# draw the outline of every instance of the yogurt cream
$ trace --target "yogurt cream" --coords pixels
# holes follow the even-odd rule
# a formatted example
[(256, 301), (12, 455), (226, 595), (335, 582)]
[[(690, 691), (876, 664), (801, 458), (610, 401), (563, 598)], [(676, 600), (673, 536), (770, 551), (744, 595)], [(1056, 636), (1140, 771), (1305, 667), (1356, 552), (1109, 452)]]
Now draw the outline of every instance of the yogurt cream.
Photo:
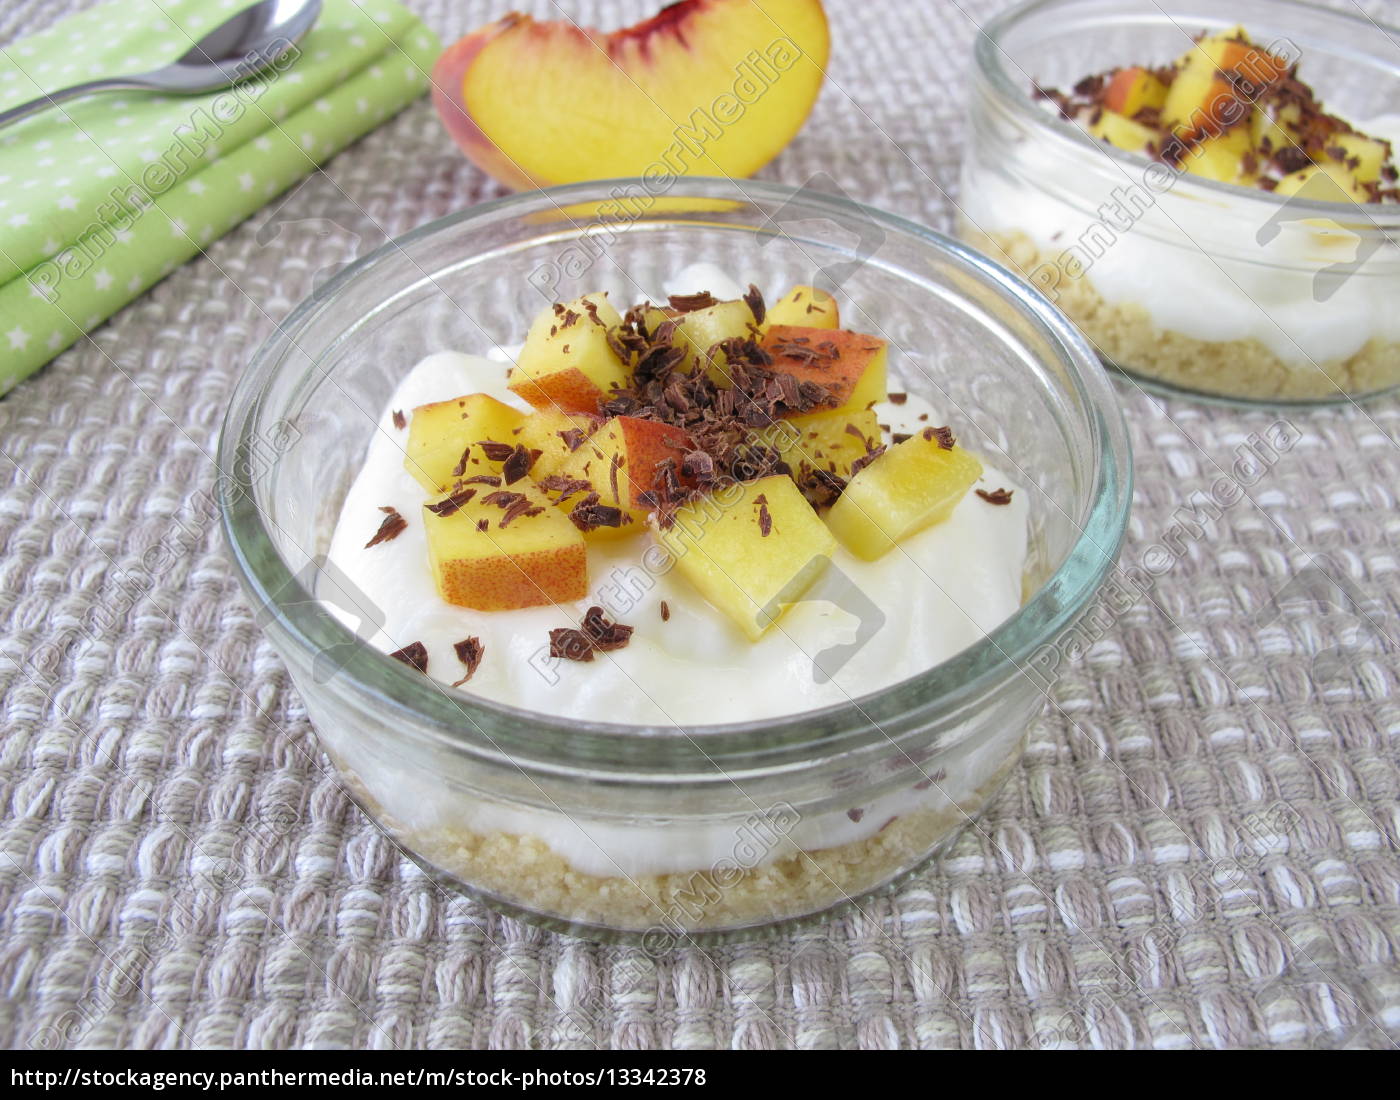
[[(1358, 251), (1358, 237), (1344, 231), (1312, 232), (1292, 218), (1272, 235), (1253, 193), (1242, 189), (1240, 201), (1187, 194), (1195, 181), (1184, 177), (1179, 193), (1170, 168), (1143, 160), (1140, 166), (1125, 167), (1108, 149), (1066, 151), (1063, 138), (1047, 135), (1017, 142), (1006, 161), (968, 167), (960, 201), (967, 229), (1000, 240), (1021, 233), (1035, 244), (1042, 260), (1028, 273), (1041, 289), (1057, 302), (1073, 283), (1085, 278), (1109, 306), (1140, 305), (1154, 326), (1210, 343), (1256, 341), (1286, 365), (1304, 367), (1348, 359), (1372, 341), (1400, 343), (1400, 314), (1392, 308), (1400, 272), (1400, 246), (1392, 243), (1367, 256)], [(1316, 275), (1330, 264), (1364, 261), (1353, 277), (1339, 280), (1324, 299), (1318, 294)], [(1389, 115), (1359, 125), (1359, 129), (1400, 146), (1400, 116)]]

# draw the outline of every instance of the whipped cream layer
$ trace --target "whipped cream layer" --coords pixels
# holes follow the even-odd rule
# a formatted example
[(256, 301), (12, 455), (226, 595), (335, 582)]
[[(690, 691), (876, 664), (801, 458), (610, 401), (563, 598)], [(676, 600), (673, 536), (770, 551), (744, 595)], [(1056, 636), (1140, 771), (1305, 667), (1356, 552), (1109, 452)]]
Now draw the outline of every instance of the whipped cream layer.
[[(1209, 342), (1257, 340), (1282, 361), (1301, 368), (1354, 356), (1371, 340), (1400, 341), (1400, 312), (1393, 307), (1400, 290), (1400, 247), (1385, 244), (1368, 256), (1359, 254), (1356, 234), (1309, 232), (1294, 218), (1271, 234), (1245, 188), (1238, 201), (1185, 194), (1195, 179), (1187, 174), (1166, 192), (1150, 189), (1148, 163), (1125, 167), (1107, 149), (1066, 151), (1063, 140), (1046, 136), (1020, 141), (1008, 162), (970, 168), (964, 179), (961, 210), (972, 228), (988, 234), (1022, 231), (1050, 259), (1070, 250), (1099, 295), (1111, 305), (1137, 304), (1146, 309), (1155, 326)], [(1319, 302), (1314, 281), (1317, 272), (1333, 264), (1364, 260), (1359, 269)], [(1400, 151), (1400, 116), (1388, 115), (1359, 126), (1361, 131), (1388, 140)], [(1053, 298), (1052, 272), (1034, 281)], [(1339, 202), (1339, 221), (1354, 220), (1353, 208)], [(1073, 275), (1063, 274), (1058, 285), (1069, 286)]]

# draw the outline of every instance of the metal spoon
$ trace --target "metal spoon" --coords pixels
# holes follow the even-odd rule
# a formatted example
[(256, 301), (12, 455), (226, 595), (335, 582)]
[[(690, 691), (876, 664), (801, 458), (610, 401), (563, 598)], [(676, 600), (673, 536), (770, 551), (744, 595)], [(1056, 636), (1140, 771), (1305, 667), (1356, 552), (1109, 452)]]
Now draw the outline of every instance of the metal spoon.
[(189, 95), (205, 93), (228, 87), (269, 67), (287, 53), (310, 29), (321, 12), (322, 0), (263, 0), (241, 11), (207, 34), (174, 63), (147, 73), (95, 80), (54, 91), (0, 113), (1, 127), (66, 100), (96, 92), (134, 89)]

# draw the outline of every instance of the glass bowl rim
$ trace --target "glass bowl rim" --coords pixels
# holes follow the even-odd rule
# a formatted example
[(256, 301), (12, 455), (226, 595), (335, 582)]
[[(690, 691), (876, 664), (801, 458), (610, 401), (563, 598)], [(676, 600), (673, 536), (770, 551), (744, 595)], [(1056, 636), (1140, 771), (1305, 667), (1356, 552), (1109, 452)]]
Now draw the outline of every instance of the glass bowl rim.
[[(408, 720), (408, 729), (445, 747), (519, 770), (575, 776), (641, 772), (679, 779), (688, 765), (694, 778), (709, 778), (721, 759), (734, 765), (722, 775), (729, 782), (748, 761), (764, 773), (893, 742), (894, 736), (958, 714), (992, 685), (1029, 673), (1017, 661), (1059, 636), (1088, 607), (1116, 562), (1126, 534), (1132, 491), (1131, 446), (1119, 401), (1107, 371), (1073, 323), (1028, 282), (970, 247), (924, 225), (842, 197), (767, 181), (685, 176), (666, 194), (778, 205), (795, 200), (842, 215), (868, 218), (933, 250), (1018, 310), (1058, 352), (1058, 364), (1082, 411), (1090, 438), (1089, 486), (1073, 521), (1080, 531), (1070, 550), (1015, 613), (984, 637), (938, 665), (867, 696), (778, 718), (675, 728), (681, 737), (655, 735), (656, 727), (561, 718), (451, 690), (361, 641), (299, 584), (263, 522), (252, 479), (237, 459), (272, 382), (293, 361), (294, 335), (334, 302), (343, 287), (375, 270), (380, 260), (466, 223), (550, 207), (563, 211), (608, 197), (618, 188), (650, 186), (641, 176), (596, 180), (516, 193), (480, 203), (414, 228), (351, 263), (297, 305), (256, 351), (232, 392), (218, 442), (216, 489), (222, 526), (239, 580), (252, 606), (266, 610), (308, 661), (322, 648), (307, 633), (312, 626), (356, 647), (330, 682), (390, 714)], [(922, 698), (882, 726), (863, 711), (913, 688)], [(510, 723), (509, 733), (496, 737), (481, 730), (473, 711)], [(359, 318), (336, 338), (341, 340), (365, 319)], [(809, 730), (835, 722), (835, 732)], [(853, 708), (865, 722), (849, 720)], [(459, 717), (451, 722), (443, 703)], [(405, 292), (395, 287), (385, 301)], [(663, 210), (656, 217), (682, 217)]]
[[(999, 43), (1018, 24), (1049, 10), (1093, 2), (1098, 0), (1025, 0), (991, 18), (978, 33), (974, 47), (975, 70), (1001, 105), (1023, 120), (1085, 150), (1093, 150), (1125, 166), (1136, 168), (1159, 163), (1095, 139), (1081, 128), (1040, 107), (1020, 81), (1009, 73), (1002, 59), (1007, 55)], [(1278, 195), (1261, 189), (1217, 181), (1181, 172), (1174, 186), (1195, 190), (1204, 196), (1256, 203), (1269, 210), (1282, 209), (1286, 204), (1305, 213), (1337, 215), (1340, 204), (1332, 201)], [(1375, 29), (1400, 42), (1400, 27), (1299, 0), (1269, 0), (1271, 9), (1284, 19), (1290, 10), (1302, 11), (1340, 23)], [(1388, 229), (1400, 228), (1400, 203), (1352, 203), (1377, 224), (1375, 229), (1384, 236)], [(1155, 3), (1167, 18), (1172, 18), (1167, 7)]]

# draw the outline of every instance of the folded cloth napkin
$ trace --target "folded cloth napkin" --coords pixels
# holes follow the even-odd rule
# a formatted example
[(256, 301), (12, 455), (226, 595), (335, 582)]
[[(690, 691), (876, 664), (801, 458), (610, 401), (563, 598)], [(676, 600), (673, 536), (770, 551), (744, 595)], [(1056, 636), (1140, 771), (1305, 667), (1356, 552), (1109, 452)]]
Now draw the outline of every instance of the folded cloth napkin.
[[(440, 43), (415, 17), (391, 0), (326, 0), (319, 20), (295, 50), (263, 77), (226, 92), (194, 97), (171, 97), (135, 92), (106, 93), (64, 103), (0, 132), (0, 394), (7, 391), (81, 336), (338, 151), (422, 94)], [(252, 0), (113, 0), (0, 50), (0, 110), (64, 86), (98, 77), (154, 69), (185, 53), (195, 41)]]

